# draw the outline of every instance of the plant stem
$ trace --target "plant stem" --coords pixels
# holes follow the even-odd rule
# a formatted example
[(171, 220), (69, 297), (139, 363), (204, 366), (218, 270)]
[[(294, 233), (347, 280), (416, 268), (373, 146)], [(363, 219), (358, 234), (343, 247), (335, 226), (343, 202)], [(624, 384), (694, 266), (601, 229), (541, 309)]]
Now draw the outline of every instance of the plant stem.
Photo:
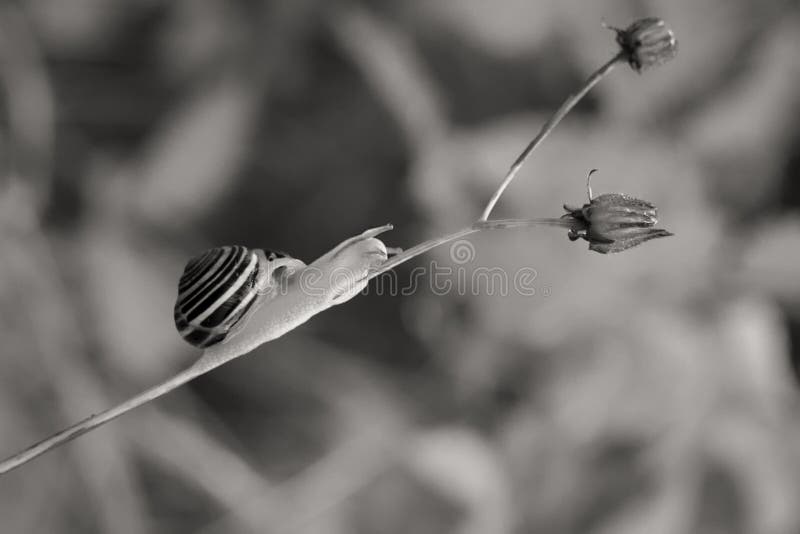
[(68, 427), (0, 462), (0, 476), (28, 462), (50, 450), (70, 441), (140, 406), (158, 398), (201, 375), (206, 373), (229, 360), (221, 360), (210, 357), (208, 350), (197, 362), (161, 383), (148, 389), (109, 409), (90, 416)]
[(533, 140), (527, 146), (512, 164), (504, 179), (487, 204), (481, 216), (478, 221), (487, 221), (496, 204), (505, 190), (514, 178), (531, 153), (552, 131), (571, 110), (606, 74), (610, 72), (617, 62), (624, 60), (627, 56), (621, 51), (597, 70), (586, 80), (578, 92), (571, 94), (546, 122)]
[(581, 223), (573, 219), (549, 218), (538, 218), (536, 219), (501, 219), (485, 221), (478, 221), (469, 226), (447, 235), (426, 241), (406, 250), (384, 262), (379, 268), (368, 275), (365, 279), (370, 280), (429, 250), (479, 231), (538, 226), (552, 226), (576, 229)]
[[(8, 472), (55, 448), (115, 419), (136, 408), (168, 393), (190, 381), (243, 354), (231, 355), (217, 351), (212, 347), (205, 351), (203, 355), (197, 362), (161, 383), (148, 389), (105, 411), (90, 416), (0, 462), (0, 475)], [(505, 229), (518, 227), (549, 226), (572, 228), (576, 225), (576, 221), (571, 219), (543, 218), (545, 219), (515, 219), (480, 221), (453, 233), (426, 241), (407, 250), (386, 261), (380, 268), (368, 276), (368, 280), (392, 269), (399, 265), (436, 247), (477, 232), (487, 230)], [(372, 231), (386, 230), (386, 226)]]

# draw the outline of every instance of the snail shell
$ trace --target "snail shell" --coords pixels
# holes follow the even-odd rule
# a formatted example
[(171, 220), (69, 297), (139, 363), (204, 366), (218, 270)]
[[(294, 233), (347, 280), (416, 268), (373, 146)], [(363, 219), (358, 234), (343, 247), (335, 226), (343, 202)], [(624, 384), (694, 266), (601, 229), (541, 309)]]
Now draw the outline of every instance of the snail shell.
[(174, 319), (177, 330), (187, 342), (199, 348), (206, 348), (223, 342), (243, 326), (256, 308), (275, 295), (281, 277), (289, 275), (299, 268), (304, 267), (304, 263), (280, 252), (261, 249), (249, 249), (243, 246), (225, 246), (208, 250), (188, 261), (179, 282), (178, 295), (174, 308)]

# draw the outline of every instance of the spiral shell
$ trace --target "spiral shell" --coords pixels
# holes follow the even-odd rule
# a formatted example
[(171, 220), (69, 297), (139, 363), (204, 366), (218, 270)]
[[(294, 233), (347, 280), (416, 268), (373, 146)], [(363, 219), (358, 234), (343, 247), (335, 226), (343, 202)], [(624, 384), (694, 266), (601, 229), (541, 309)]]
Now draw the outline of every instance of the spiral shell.
[(249, 249), (243, 246), (226, 246), (208, 250), (190, 260), (186, 265), (179, 282), (178, 295), (174, 308), (174, 319), (177, 330), (187, 342), (199, 348), (206, 348), (222, 342), (247, 320), (252, 313), (273, 291), (277, 284), (275, 277), (284, 274), (284, 267), (296, 268), (305, 264), (280, 252), (258, 249)]

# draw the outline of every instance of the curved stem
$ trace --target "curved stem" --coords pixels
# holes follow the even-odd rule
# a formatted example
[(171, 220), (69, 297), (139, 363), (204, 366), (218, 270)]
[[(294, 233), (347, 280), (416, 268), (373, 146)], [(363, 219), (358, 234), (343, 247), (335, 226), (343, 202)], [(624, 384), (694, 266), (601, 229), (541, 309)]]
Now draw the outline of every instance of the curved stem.
[(533, 140), (527, 146), (512, 164), (504, 179), (487, 204), (481, 216), (479, 221), (487, 221), (496, 204), (505, 190), (514, 178), (530, 154), (550, 133), (578, 102), (614, 67), (616, 63), (625, 59), (626, 55), (620, 52), (597, 70), (586, 80), (578, 92), (571, 94), (547, 121)]

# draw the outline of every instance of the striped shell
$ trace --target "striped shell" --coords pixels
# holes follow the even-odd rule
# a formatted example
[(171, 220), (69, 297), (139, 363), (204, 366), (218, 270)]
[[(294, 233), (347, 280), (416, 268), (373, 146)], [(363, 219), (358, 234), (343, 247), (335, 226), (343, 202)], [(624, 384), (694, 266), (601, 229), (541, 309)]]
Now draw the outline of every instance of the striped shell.
[(226, 246), (208, 250), (190, 260), (186, 265), (179, 282), (178, 295), (174, 308), (175, 325), (181, 336), (189, 343), (200, 348), (206, 348), (224, 341), (228, 335), (235, 331), (235, 327), (242, 326), (260, 302), (276, 285), (273, 275), (279, 272), (278, 268), (295, 264), (303, 264), (282, 253), (258, 249), (250, 250), (242, 246)]

